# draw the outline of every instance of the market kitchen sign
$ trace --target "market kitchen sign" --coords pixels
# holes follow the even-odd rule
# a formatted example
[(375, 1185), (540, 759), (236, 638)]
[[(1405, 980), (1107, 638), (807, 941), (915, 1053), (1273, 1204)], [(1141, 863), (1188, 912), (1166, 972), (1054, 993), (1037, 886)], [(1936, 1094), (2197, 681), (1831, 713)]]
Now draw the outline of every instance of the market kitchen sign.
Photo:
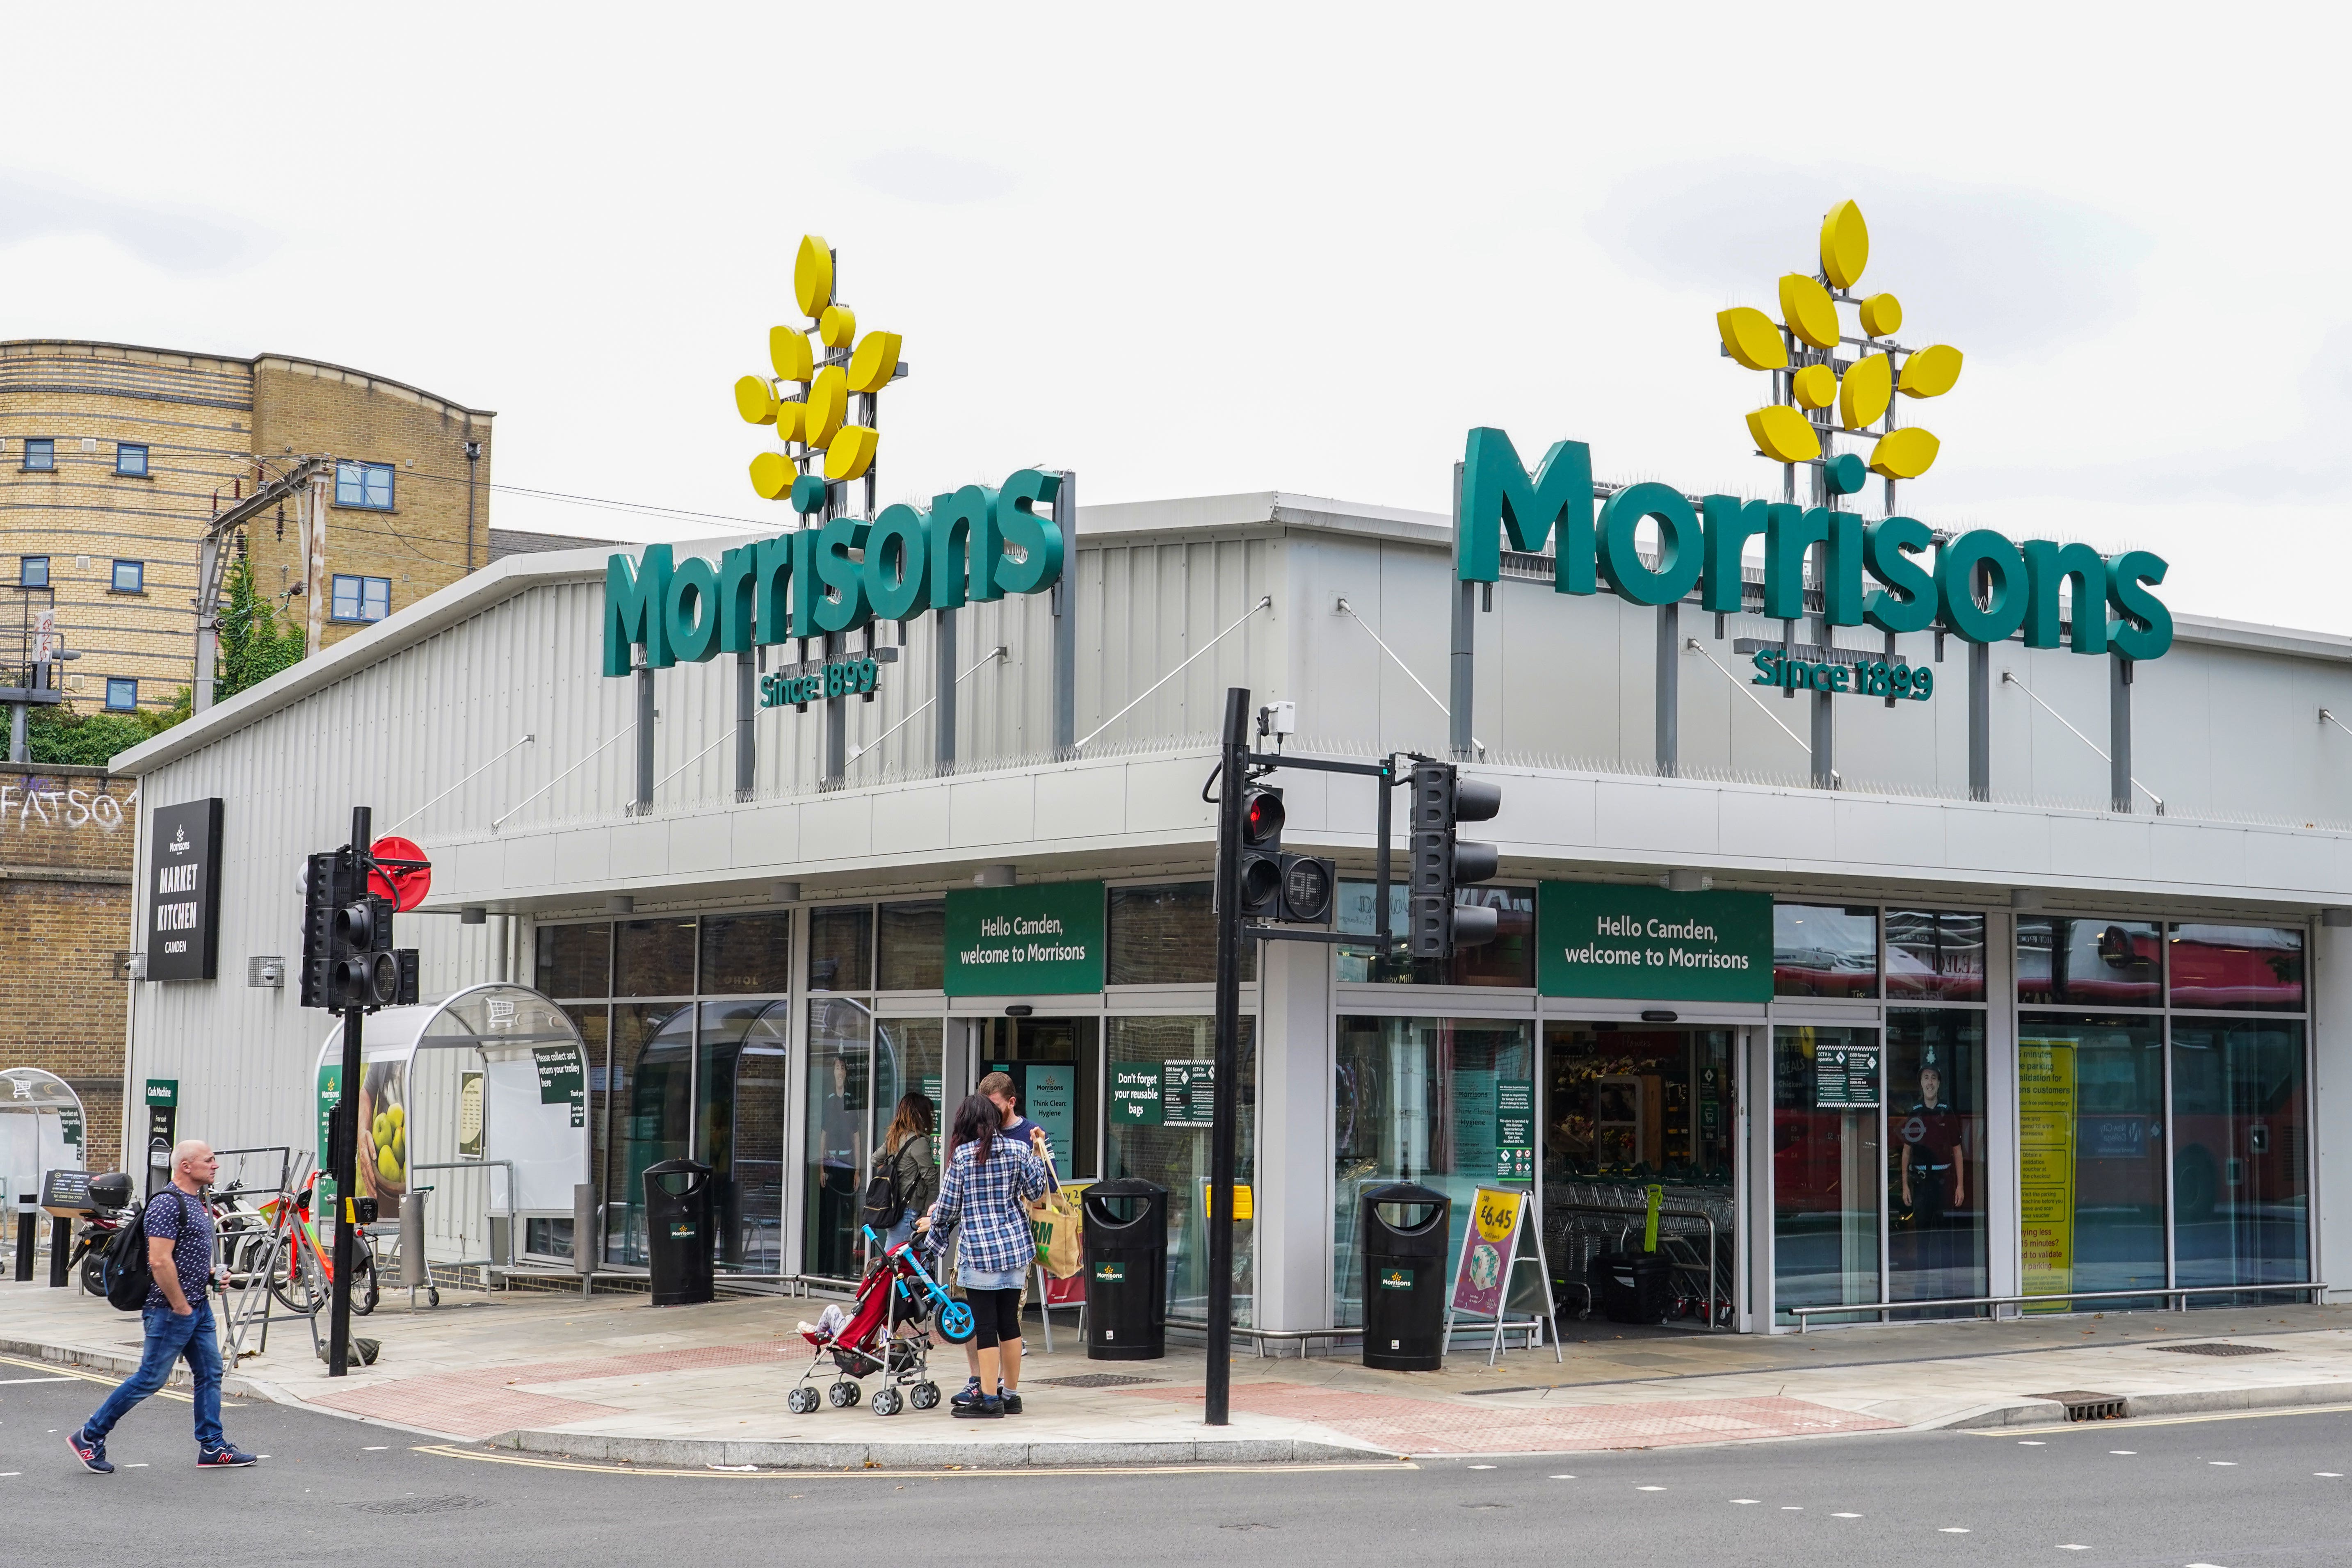
[(1723, 891), (1676, 893), (1652, 887), (1548, 881), (1538, 889), (1538, 990), (1548, 996), (1760, 1004), (1772, 996), (1772, 904), (1769, 894)]
[(150, 824), (151, 846), (148, 894), (150, 910), (146, 976), (151, 981), (215, 979), (219, 903), (219, 864), (223, 816), (222, 799), (207, 798), (156, 810)]

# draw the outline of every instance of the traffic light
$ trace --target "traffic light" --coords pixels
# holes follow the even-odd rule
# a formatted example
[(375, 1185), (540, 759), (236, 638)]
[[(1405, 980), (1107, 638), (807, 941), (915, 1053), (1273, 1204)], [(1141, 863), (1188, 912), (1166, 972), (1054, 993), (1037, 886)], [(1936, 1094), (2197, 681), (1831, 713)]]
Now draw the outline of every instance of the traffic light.
[(305, 900), (300, 1002), (303, 1006), (338, 1010), (408, 1004), (417, 1000), (418, 965), (415, 951), (397, 952), (392, 949), (394, 902), (368, 891), (352, 856), (347, 849), (311, 855), (302, 881)]
[(1244, 796), (1240, 853), (1241, 913), (1244, 919), (1297, 924), (1328, 923), (1335, 903), (1336, 864), (1328, 859), (1284, 852), (1280, 842), (1286, 818), (1281, 790), (1269, 786), (1252, 786)]
[(363, 893), (341, 904), (335, 911), (331, 943), (330, 984), (335, 1005), (341, 1007), (376, 1007), (395, 1004), (401, 988), (401, 962), (391, 948), (393, 902), (372, 893)]
[(299, 1002), (303, 1007), (339, 1008), (331, 976), (335, 915), (341, 904), (360, 891), (360, 885), (347, 851), (316, 853), (308, 857), (302, 884), (304, 897)]
[(1462, 781), (1452, 764), (1421, 761), (1413, 769), (1411, 790), (1409, 954), (1415, 958), (1450, 959), (1455, 949), (1493, 941), (1499, 925), (1498, 911), (1491, 908), (1455, 906), (1458, 888), (1495, 877), (1500, 859), (1494, 845), (1457, 840), (1457, 824), (1490, 820), (1500, 811), (1500, 786), (1481, 781)]

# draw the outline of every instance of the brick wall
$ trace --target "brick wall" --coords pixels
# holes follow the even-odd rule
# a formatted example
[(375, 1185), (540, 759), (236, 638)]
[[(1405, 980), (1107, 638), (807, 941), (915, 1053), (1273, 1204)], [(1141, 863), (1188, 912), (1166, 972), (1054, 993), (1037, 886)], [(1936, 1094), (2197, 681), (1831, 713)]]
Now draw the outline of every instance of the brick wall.
[(94, 1172), (119, 1168), (127, 984), (117, 969), (117, 953), (130, 949), (135, 835), (136, 781), (83, 768), (0, 765), (0, 973), (9, 977), (0, 1015), (0, 1066), (41, 1068), (68, 1080), (80, 1096), (86, 1111), (86, 1165)]

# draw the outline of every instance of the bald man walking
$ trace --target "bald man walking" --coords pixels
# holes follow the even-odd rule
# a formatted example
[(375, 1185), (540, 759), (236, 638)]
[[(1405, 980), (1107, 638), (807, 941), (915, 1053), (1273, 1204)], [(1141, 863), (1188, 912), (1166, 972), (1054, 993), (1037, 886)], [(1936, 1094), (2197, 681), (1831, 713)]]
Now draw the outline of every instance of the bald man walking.
[(68, 1440), (77, 1458), (89, 1471), (110, 1475), (116, 1469), (104, 1452), (107, 1434), (135, 1405), (164, 1386), (176, 1362), (185, 1359), (194, 1377), (194, 1412), (198, 1468), (236, 1468), (253, 1464), (256, 1458), (227, 1442), (220, 1423), (222, 1368), (215, 1327), (206, 1293), (213, 1278), (214, 1225), (202, 1194), (216, 1173), (218, 1162), (207, 1144), (187, 1140), (173, 1151), (173, 1183), (149, 1201), (143, 1217), (152, 1279), (142, 1312), (144, 1344), (141, 1365)]

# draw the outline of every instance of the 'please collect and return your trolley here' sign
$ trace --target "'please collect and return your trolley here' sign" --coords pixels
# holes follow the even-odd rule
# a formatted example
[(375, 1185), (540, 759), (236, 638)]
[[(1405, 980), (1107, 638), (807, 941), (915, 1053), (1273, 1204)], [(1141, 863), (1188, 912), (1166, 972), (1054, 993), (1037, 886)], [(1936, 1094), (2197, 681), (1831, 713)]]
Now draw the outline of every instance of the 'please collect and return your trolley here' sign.
[(1773, 984), (1771, 899), (1768, 894), (1730, 891), (1676, 893), (1652, 887), (1547, 881), (1538, 890), (1538, 989), (1544, 995), (1666, 1001), (1759, 1003), (1770, 1000)]

